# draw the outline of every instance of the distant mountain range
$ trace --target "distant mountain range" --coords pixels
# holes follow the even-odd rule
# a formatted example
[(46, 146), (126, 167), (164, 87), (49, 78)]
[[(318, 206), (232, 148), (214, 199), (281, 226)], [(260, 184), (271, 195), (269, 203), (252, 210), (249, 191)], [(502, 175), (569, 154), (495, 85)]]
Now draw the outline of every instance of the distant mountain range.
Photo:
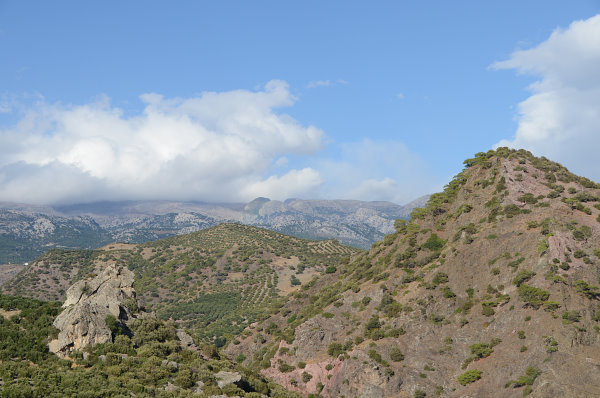
[(57, 206), (45, 206), (0, 202), (0, 264), (29, 262), (50, 248), (73, 248), (90, 249), (99, 247), (111, 242), (140, 243), (201, 230), (226, 222), (235, 222), (262, 227), (298, 237), (314, 239), (337, 239), (343, 243), (365, 249), (395, 230), (393, 226), (395, 219), (408, 217), (412, 209), (424, 205), (429, 197), (425, 196), (403, 206), (388, 202), (369, 202), (349, 200), (312, 200), (290, 199), (282, 202), (265, 198), (258, 198), (248, 203), (215, 203), (160, 201), (137, 201), (103, 202)]

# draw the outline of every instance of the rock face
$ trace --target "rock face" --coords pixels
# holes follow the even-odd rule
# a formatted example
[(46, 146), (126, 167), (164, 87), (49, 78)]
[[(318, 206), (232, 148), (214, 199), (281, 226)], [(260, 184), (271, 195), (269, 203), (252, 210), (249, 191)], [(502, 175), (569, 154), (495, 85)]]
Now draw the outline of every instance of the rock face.
[(80, 349), (91, 344), (104, 343), (110, 341), (113, 335), (106, 322), (107, 316), (112, 315), (118, 321), (127, 321), (133, 317), (131, 311), (127, 308), (127, 304), (136, 304), (135, 293), (133, 288), (134, 276), (133, 272), (125, 268), (113, 265), (109, 265), (102, 269), (97, 269), (95, 273), (71, 286), (68, 290), (63, 312), (57, 317), (53, 324), (59, 331), (58, 338), (49, 342), (49, 349), (56, 354), (64, 357), (74, 350)]

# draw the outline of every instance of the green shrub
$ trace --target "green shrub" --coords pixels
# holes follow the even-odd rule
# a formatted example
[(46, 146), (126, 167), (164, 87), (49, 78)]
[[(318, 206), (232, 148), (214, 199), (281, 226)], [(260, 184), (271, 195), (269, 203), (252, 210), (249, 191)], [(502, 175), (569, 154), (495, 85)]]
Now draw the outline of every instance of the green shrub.
[(444, 286), (442, 289), (443, 296), (446, 298), (455, 298), (456, 296), (456, 295), (448, 286)]
[(311, 374), (305, 371), (302, 374), (302, 379), (304, 383), (306, 383), (310, 381), (313, 377)]
[(562, 319), (569, 322), (579, 322), (581, 319), (581, 314), (577, 311), (571, 310), (573, 311), (565, 311), (562, 316)]
[(549, 248), (549, 244), (547, 239), (543, 239), (539, 241), (538, 240), (537, 247), (538, 253), (542, 254), (543, 253)]
[(279, 371), (283, 373), (287, 373), (292, 371), (296, 368), (294, 366), (284, 363), (283, 363), (278, 367)]
[(403, 361), (405, 357), (401, 351), (397, 348), (394, 348), (390, 351), (389, 355), (391, 360), (395, 362)]
[(596, 298), (600, 295), (599, 288), (596, 286), (590, 285), (586, 282), (582, 280), (577, 280), (579, 281), (575, 281), (574, 285), (578, 293), (590, 299), (592, 299)]
[(523, 283), (526, 282), (536, 275), (536, 273), (532, 271), (526, 270), (522, 270), (517, 273), (517, 274), (513, 280), (512, 283), (518, 287)]
[(375, 329), (379, 329), (381, 326), (381, 324), (377, 315), (373, 315), (368, 321), (365, 326), (365, 330), (368, 331), (374, 330)]
[(478, 380), (481, 379), (482, 372), (478, 370), (469, 370), (459, 376), (458, 377), (458, 381), (461, 385), (465, 386)]
[(446, 241), (440, 238), (437, 234), (433, 233), (432, 233), (428, 240), (423, 244), (423, 247), (428, 249), (432, 251), (438, 251), (442, 249), (446, 243)]
[(483, 302), (481, 303), (482, 307), (482, 315), (488, 316), (492, 316), (496, 313), (495, 312), (493, 308), (497, 306), (499, 304), (498, 303), (494, 301), (492, 302)]
[(390, 365), (386, 362), (386, 361), (382, 359), (381, 355), (376, 351), (374, 349), (370, 349), (368, 353), (369, 357), (375, 361), (376, 362), (386, 367)]
[(437, 272), (432, 280), (432, 283), (437, 286), (438, 285), (445, 283), (447, 283), (449, 280), (448, 274), (441, 272)]
[(526, 284), (521, 284), (518, 289), (518, 291), (520, 298), (533, 308), (537, 309), (549, 298), (550, 294), (546, 291), (542, 289), (530, 286)]
[(332, 342), (328, 347), (328, 354), (333, 357), (337, 357), (343, 353), (345, 352), (345, 351), (342, 344), (336, 342)]
[(513, 204), (509, 204), (511, 205), (506, 205), (504, 208), (504, 212), (507, 218), (511, 218), (522, 213), (521, 209), (517, 206)]
[(470, 351), (472, 356), (476, 358), (483, 358), (487, 357), (493, 353), (493, 348), (491, 348), (489, 344), (485, 343), (478, 343), (470, 346)]
[(514, 383), (514, 387), (520, 387), (526, 385), (527, 385), (531, 386), (534, 382), (537, 377), (542, 373), (539, 369), (529, 366), (526, 370), (525, 375), (521, 376), (515, 381), (513, 381), (509, 382), (509, 385)]
[(517, 198), (518, 201), (529, 204), (536, 204), (538, 200), (537, 199), (532, 193), (527, 193)]
[(474, 289), (470, 287), (466, 289), (466, 294), (467, 292), (468, 297), (472, 299), (474, 295)]
[(557, 310), (561, 306), (558, 302), (554, 301), (546, 301), (544, 304), (544, 310), (549, 311), (553, 311)]

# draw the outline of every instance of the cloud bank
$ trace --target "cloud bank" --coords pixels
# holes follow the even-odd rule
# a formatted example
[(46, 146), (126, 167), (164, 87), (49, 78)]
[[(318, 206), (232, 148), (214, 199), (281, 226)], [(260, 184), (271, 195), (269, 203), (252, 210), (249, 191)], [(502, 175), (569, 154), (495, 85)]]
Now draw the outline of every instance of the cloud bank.
[(323, 189), (329, 198), (373, 200), (381, 200), (404, 204), (422, 195), (440, 191), (446, 181), (441, 180), (435, 176), (430, 167), (420, 156), (409, 149), (406, 145), (399, 141), (374, 141), (367, 138), (359, 142), (341, 144), (341, 154), (337, 160), (328, 159), (317, 162), (318, 168), (325, 178)]
[(574, 22), (566, 29), (556, 29), (550, 37), (535, 48), (514, 52), (509, 59), (492, 65), (496, 69), (515, 69), (518, 73), (532, 75), (540, 78), (529, 87), (532, 94), (518, 106), (518, 126), (515, 136), (511, 139), (501, 141), (496, 145), (528, 149), (535, 153), (563, 163), (573, 171), (600, 181), (600, 164), (597, 160), (600, 141), (600, 14), (589, 19)]
[[(85, 105), (49, 104), (38, 96), (34, 105), (26, 107), (22, 117), (13, 127), (0, 129), (0, 201), (47, 204), (92, 202), (106, 200), (168, 200), (222, 202), (245, 202), (261, 196), (282, 200), (295, 197), (310, 199), (314, 198), (380, 200), (405, 203), (419, 196), (439, 189), (441, 184), (432, 184), (425, 163), (400, 142), (383, 142), (367, 140), (353, 143), (332, 143), (318, 127), (304, 125), (279, 110), (293, 105), (296, 100), (285, 82), (273, 80), (257, 91), (206, 92), (191, 98), (166, 98), (157, 94), (140, 95), (144, 107), (138, 114), (126, 115), (106, 97)], [(328, 151), (322, 151), (327, 141), (330, 146)], [(11, 103), (9, 113), (17, 108)]]
[(132, 117), (125, 117), (120, 109), (112, 106), (107, 98), (81, 106), (51, 105), (41, 102), (27, 112), (17, 125), (7, 130), (0, 130), (0, 200), (36, 203), (47, 203), (131, 199), (162, 199), (228, 201), (249, 200), (260, 194), (275, 197), (304, 195), (316, 189), (322, 182), (319, 172), (311, 168), (291, 169), (281, 175), (265, 176), (275, 160), (285, 154), (298, 155), (314, 154), (323, 147), (324, 132), (313, 126), (303, 126), (288, 115), (275, 113), (278, 108), (290, 106), (296, 101), (284, 81), (270, 81), (261, 91), (253, 92), (242, 90), (218, 93), (208, 92), (189, 99), (168, 99), (156, 94), (145, 94), (140, 97), (144, 104), (143, 113)]

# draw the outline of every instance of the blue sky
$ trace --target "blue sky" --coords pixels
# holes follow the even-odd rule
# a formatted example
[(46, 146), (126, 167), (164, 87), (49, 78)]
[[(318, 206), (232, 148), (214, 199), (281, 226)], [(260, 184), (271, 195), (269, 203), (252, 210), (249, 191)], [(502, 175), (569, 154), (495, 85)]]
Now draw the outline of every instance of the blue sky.
[(600, 166), (589, 158), (600, 145), (600, 83), (596, 71), (600, 69), (600, 1), (410, 2), (386, 1), (360, 2), (354, 1), (84, 2), (0, 1), (0, 149), (0, 200), (43, 203), (127, 199), (163, 199), (225, 201), (245, 201), (257, 196), (389, 200), (401, 203), (437, 190), (462, 168), (463, 159), (499, 144), (526, 148), (559, 161), (578, 173), (600, 180)]

